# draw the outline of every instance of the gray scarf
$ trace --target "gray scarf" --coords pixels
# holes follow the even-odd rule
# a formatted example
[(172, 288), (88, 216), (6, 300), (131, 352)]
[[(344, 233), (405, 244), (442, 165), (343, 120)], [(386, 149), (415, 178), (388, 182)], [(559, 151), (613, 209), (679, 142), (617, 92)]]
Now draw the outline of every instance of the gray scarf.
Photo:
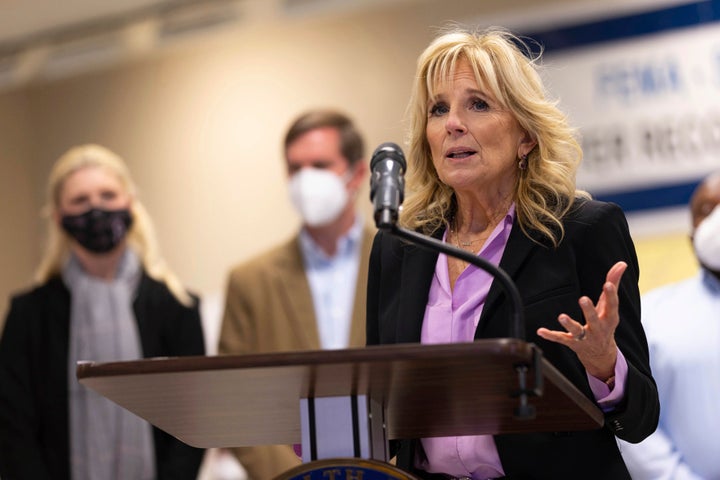
[(142, 269), (137, 255), (127, 248), (120, 262), (115, 280), (108, 281), (89, 276), (73, 255), (62, 270), (62, 277), (71, 293), (68, 388), (69, 392), (70, 459), (72, 480), (150, 480), (155, 478), (155, 460), (151, 426), (144, 420), (91, 390), (79, 384), (76, 377), (76, 365), (78, 361), (92, 361), (103, 362), (142, 359), (142, 348), (133, 309), (133, 300), (142, 275)]

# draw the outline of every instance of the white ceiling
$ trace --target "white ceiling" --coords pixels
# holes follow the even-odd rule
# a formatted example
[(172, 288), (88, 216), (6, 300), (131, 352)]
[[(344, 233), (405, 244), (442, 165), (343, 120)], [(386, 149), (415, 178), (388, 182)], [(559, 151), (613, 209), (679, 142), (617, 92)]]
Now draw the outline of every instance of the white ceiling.
[(0, 0), (0, 88), (18, 86), (39, 78), (57, 78), (89, 68), (120, 61), (162, 46), (173, 40), (235, 23), (242, 20), (244, 24), (320, 13), (333, 13), (387, 6), (409, 0)]
[(275, 5), (292, 0), (0, 0), (0, 88), (18, 86), (39, 78), (49, 79), (76, 73), (88, 68), (111, 64), (159, 47), (162, 39), (194, 29), (205, 29), (246, 16), (250, 5)]
[(154, 5), (168, 3), (163, 0), (0, 0), (0, 44), (18, 41), (34, 35), (57, 30), (61, 28), (136, 11)]
[(39, 37), (46, 38), (51, 34), (71, 30), (77, 27), (81, 29), (106, 21), (130, 20), (155, 15), (159, 9), (169, 10), (190, 7), (207, 7), (219, 4), (235, 4), (241, 11), (246, 20), (279, 16), (289, 14), (309, 14), (321, 12), (335, 12), (383, 7), (414, 0), (0, 0), (0, 52), (13, 45), (22, 44)]
[[(158, 6), (208, 3), (212, 0), (0, 0), (0, 46), (24, 40), (29, 37), (107, 18), (135, 13)], [(251, 8), (264, 10), (281, 9), (280, 4), (295, 5), (310, 9), (320, 6), (338, 9), (352, 5), (356, 7), (380, 6), (399, 2), (396, 0), (243, 0), (247, 4), (256, 4)], [(566, 3), (565, 8), (576, 3), (583, 3), (586, 10), (589, 5), (595, 5), (594, 9), (607, 10), (614, 9), (624, 4), (629, 6), (670, 4), (691, 2), (696, 0), (585, 0), (581, 2), (560, 2), (556, 1), (547, 3)]]
[[(0, 89), (21, 85), (38, 78), (55, 78), (97, 65), (118, 61), (162, 46), (164, 41), (191, 33), (197, 33), (241, 20), (246, 24), (261, 21), (296, 18), (318, 14), (334, 14), (396, 6), (401, 3), (418, 7), (423, 5), (443, 8), (444, 0), (0, 0)], [(546, 0), (539, 2), (532, 0), (516, 0), (507, 4), (500, 0), (483, 0), (483, 5), (492, 4), (497, 11), (514, 10), (505, 5), (525, 5), (526, 18), (532, 18), (531, 8), (542, 8), (545, 14), (556, 23), (565, 17), (581, 15), (590, 16), (605, 15), (625, 9), (657, 8), (661, 4), (690, 2), (696, 0)], [(464, 0), (471, 3), (478, 0)]]

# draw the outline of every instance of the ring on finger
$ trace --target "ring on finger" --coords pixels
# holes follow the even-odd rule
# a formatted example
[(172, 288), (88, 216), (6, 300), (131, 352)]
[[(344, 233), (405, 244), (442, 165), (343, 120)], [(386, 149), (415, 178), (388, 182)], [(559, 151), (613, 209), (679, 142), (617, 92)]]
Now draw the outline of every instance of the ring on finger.
[(581, 332), (577, 335), (575, 336), (575, 340), (580, 341), (584, 340), (584, 339), (586, 336), (586, 331), (585, 326), (581, 326)]

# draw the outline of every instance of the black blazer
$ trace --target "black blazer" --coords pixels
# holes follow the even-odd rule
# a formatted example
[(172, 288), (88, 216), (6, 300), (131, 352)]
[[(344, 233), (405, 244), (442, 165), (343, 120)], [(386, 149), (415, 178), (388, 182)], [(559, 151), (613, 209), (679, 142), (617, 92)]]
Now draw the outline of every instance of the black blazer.
[[(594, 401), (584, 368), (572, 351), (564, 346), (544, 340), (535, 334), (539, 326), (563, 331), (556, 318), (564, 312), (580, 322), (583, 316), (577, 300), (584, 294), (597, 301), (611, 265), (623, 259), (628, 265), (619, 288), (620, 322), (615, 334), (618, 346), (627, 360), (629, 369), (623, 402), (605, 416), (605, 427), (594, 431), (496, 435), (495, 440), (505, 473), (511, 478), (554, 479), (630, 479), (614, 437), (638, 443), (656, 429), (659, 413), (659, 403), (656, 386), (650, 372), (647, 341), (640, 322), (640, 305), (637, 258), (624, 215), (617, 205), (593, 201), (578, 200), (564, 221), (565, 235), (559, 246), (540, 245), (524, 234), (516, 222), (513, 226), (500, 265), (516, 283), (523, 301), (526, 319), (526, 340), (539, 346), (547, 359), (590, 399)], [(421, 326), (438, 255), (428, 250), (413, 246), (380, 230), (376, 236), (371, 255), (368, 286), (367, 341), (369, 345), (420, 342)], [(498, 282), (493, 281), (475, 335), (475, 339), (510, 337), (511, 305)], [(417, 441), (399, 441), (398, 466), (411, 469)], [(433, 235), (440, 239), (443, 232)]]
[[(0, 343), (0, 476), (3, 480), (52, 479), (66, 480), (70, 478), (69, 452), (68, 393), (67, 385), (70, 308), (70, 293), (57, 276), (38, 288), (13, 298)], [(143, 274), (133, 306), (138, 326), (144, 357), (194, 355), (204, 355), (204, 343), (197, 299), (192, 309), (179, 304), (165, 285)], [(190, 447), (157, 428), (153, 428), (157, 479), (196, 479), (204, 451)]]

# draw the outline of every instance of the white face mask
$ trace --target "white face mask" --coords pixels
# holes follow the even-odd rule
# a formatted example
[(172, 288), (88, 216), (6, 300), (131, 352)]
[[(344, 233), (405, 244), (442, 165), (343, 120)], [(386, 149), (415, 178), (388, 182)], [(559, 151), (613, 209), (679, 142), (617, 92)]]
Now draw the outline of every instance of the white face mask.
[(720, 271), (720, 205), (717, 205), (710, 214), (699, 224), (694, 233), (693, 238), (693, 242), (696, 254), (702, 265), (714, 271)]
[(290, 178), (289, 186), (290, 200), (303, 219), (305, 224), (312, 227), (323, 226), (328, 224), (337, 219), (347, 204), (348, 194), (345, 184), (339, 176), (332, 172), (325, 170), (313, 168), (304, 168)]

